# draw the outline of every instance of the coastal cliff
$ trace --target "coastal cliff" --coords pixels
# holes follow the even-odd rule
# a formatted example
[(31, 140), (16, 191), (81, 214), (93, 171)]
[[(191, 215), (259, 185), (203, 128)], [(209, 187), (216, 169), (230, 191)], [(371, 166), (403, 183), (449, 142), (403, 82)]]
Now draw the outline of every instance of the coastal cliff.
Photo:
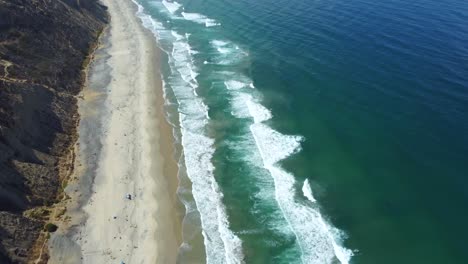
[(0, 263), (26, 263), (37, 257), (33, 252), (45, 224), (51, 216), (50, 206), (64, 199), (63, 189), (73, 169), (73, 146), (77, 138), (77, 126), (79, 118), (77, 110), (77, 96), (85, 82), (85, 69), (92, 51), (108, 19), (106, 9), (95, 0), (0, 0)]

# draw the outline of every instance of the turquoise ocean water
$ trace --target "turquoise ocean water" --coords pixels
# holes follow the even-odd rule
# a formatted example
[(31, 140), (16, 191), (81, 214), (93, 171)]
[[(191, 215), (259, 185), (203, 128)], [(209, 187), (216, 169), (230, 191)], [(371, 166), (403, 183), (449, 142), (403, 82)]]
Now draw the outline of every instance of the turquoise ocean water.
[(288, 1), (258, 0), (181, 0), (175, 1), (135, 0), (139, 7), (138, 14), (146, 27), (153, 32), (163, 52), (162, 71), (169, 121), (175, 125), (174, 133), (182, 154), (179, 195), (186, 210), (183, 229), (184, 241), (179, 254), (180, 263), (364, 263), (368, 264), (395, 263), (468, 263), (468, 3), (455, 0), (376, 1), (364, 0), (292, 0)]

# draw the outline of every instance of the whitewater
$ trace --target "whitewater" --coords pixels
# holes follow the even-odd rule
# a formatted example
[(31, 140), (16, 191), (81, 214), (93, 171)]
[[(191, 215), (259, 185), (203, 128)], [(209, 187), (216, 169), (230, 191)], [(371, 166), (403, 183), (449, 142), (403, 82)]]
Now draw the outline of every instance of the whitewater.
[(267, 172), (274, 185), (273, 196), (287, 225), (281, 232), (294, 234), (297, 245), (300, 250), (302, 263), (333, 263), (337, 261), (343, 264), (348, 264), (352, 256), (352, 251), (342, 246), (343, 232), (333, 227), (320, 213), (316, 200), (313, 196), (313, 187), (307, 179), (302, 184), (302, 193), (296, 190), (297, 182), (293, 175), (281, 167), (280, 162), (301, 151), (301, 142), (306, 139), (297, 135), (285, 135), (272, 128), (269, 123), (274, 121), (273, 113), (261, 103), (262, 97), (251, 78), (244, 73), (236, 71), (234, 66), (248, 62), (249, 53), (241, 46), (223, 37), (212, 34), (213, 30), (222, 30), (222, 24), (206, 15), (186, 11), (182, 4), (174, 1), (150, 2), (151, 6), (166, 14), (170, 20), (189, 22), (212, 31), (204, 37), (210, 37), (206, 40), (212, 47), (213, 53), (207, 55), (209, 59), (202, 61), (197, 61), (198, 50), (194, 50), (189, 41), (196, 32), (179, 32), (171, 27), (170, 21), (159, 20), (153, 16), (138, 1), (134, 0), (138, 7), (137, 15), (145, 26), (153, 33), (161, 48), (165, 52), (170, 73), (164, 79), (165, 97), (169, 90), (176, 100), (184, 158), (183, 162), (192, 185), (192, 191), (195, 204), (185, 203), (186, 211), (199, 210), (207, 263), (244, 263), (245, 259), (243, 244), (238, 234), (231, 230), (226, 206), (223, 202), (223, 193), (214, 176), (215, 168), (212, 161), (216, 148), (214, 139), (210, 137), (207, 129), (210, 124), (209, 106), (205, 103), (204, 98), (196, 92), (200, 85), (197, 79), (201, 69), (196, 65), (222, 65), (227, 70), (210, 73), (222, 80), (222, 85), (230, 96), (230, 112), (235, 117), (249, 123), (249, 134), (244, 136), (254, 139), (245, 141), (242, 147), (250, 152), (245, 155), (261, 157), (261, 166)]

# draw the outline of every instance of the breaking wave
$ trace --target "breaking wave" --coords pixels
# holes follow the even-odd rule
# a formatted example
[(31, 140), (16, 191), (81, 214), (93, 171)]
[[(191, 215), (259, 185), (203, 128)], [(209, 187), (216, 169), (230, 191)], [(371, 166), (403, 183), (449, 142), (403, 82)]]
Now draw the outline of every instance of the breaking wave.
[[(298, 199), (296, 178), (292, 174), (281, 167), (280, 162), (301, 151), (302, 136), (285, 135), (271, 128), (268, 124), (273, 118), (271, 111), (261, 104), (261, 95), (250, 78), (235, 70), (234, 66), (248, 63), (249, 53), (238, 45), (228, 40), (212, 39), (208, 40), (214, 51), (207, 60), (197, 62), (193, 55), (199, 53), (190, 46), (190, 34), (177, 32), (144, 12), (143, 7), (136, 2), (138, 6), (138, 15), (146, 28), (150, 29), (167, 55), (170, 71), (163, 88), (171, 90), (177, 101), (182, 138), (181, 137), (187, 174), (192, 183), (192, 192), (201, 220), (202, 230), (208, 263), (242, 263), (244, 259), (241, 239), (231, 231), (225, 207), (222, 201), (223, 194), (215, 179), (212, 159), (215, 151), (214, 140), (207, 135), (207, 126), (210, 122), (207, 105), (202, 97), (197, 94), (199, 70), (196, 65), (214, 64), (232, 68), (219, 75), (224, 77), (222, 83), (230, 96), (232, 115), (237, 118), (248, 120), (250, 136), (254, 139), (248, 149), (256, 152), (261, 159), (263, 169), (267, 171), (274, 183), (274, 189), (265, 191), (272, 192), (286, 222), (296, 237), (296, 242), (301, 252), (302, 263), (316, 264), (340, 262), (346, 264), (351, 260), (352, 251), (341, 246), (342, 233), (325, 221), (319, 211), (308, 180), (303, 183), (302, 194), (308, 201)], [(216, 21), (198, 13), (185, 12), (182, 5), (173, 1), (169, 2), (164, 0), (161, 5), (171, 14), (171, 19), (183, 19), (208, 27), (220, 25)]]

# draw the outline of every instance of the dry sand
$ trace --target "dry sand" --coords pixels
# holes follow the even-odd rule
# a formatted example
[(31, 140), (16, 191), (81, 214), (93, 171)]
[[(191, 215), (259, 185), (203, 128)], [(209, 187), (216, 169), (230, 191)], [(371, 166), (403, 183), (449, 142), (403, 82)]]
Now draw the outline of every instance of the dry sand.
[[(159, 69), (159, 55), (154, 38), (143, 28), (135, 14), (136, 8), (130, 0), (101, 0), (107, 6), (111, 17), (110, 28), (104, 38), (105, 53), (109, 55), (106, 59), (97, 60), (97, 65), (93, 67), (101, 88), (101, 93), (86, 88), (83, 93), (84, 101), (80, 106), (82, 121), (80, 125), (80, 160), (76, 163), (84, 166), (76, 172), (89, 170), (93, 175), (75, 186), (76, 197), (89, 195), (74, 213), (70, 210), (71, 219), (68, 234), (55, 236), (50, 241), (51, 263), (76, 263), (78, 258), (84, 263), (169, 263), (175, 263), (181, 239), (180, 220), (177, 210), (178, 202), (176, 194), (177, 182), (177, 167), (173, 157), (173, 149), (171, 128), (164, 119), (162, 90)], [(97, 127), (91, 122), (101, 122)], [(125, 198), (127, 194), (131, 195), (131, 200)], [(99, 118), (100, 112), (105, 118)]]

